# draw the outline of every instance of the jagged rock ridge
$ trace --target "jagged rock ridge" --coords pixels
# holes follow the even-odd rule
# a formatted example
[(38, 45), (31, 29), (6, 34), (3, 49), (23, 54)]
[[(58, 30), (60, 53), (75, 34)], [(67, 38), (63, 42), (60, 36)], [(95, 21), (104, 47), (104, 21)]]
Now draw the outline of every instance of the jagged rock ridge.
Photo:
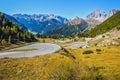
[(19, 21), (17, 22), (20, 22), (26, 26), (31, 32), (45, 34), (43, 33), (47, 33), (46, 32), (51, 30), (57, 26), (65, 23), (68, 22), (68, 19), (60, 16), (56, 16), (52, 14), (48, 15), (49, 14), (35, 14), (31, 15), (25, 14), (14, 14), (13, 17)]
[(105, 20), (113, 15), (119, 11), (120, 10), (114, 9), (110, 10), (108, 14), (104, 11), (99, 11), (101, 10), (97, 9), (91, 13), (87, 16), (87, 20), (96, 20), (100, 22), (106, 21)]

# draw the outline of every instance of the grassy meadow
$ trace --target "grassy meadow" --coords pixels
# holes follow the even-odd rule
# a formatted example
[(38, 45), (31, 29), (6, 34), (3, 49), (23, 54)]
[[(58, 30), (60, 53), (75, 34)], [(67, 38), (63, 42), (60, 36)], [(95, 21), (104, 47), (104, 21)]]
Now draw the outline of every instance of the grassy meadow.
[[(34, 57), (30, 58), (24, 58), (14, 59), (8, 58), (0, 59), (0, 80), (119, 80), (120, 78), (120, 46), (111, 46), (107, 47), (97, 47), (89, 48), (81, 49), (83, 48), (72, 49), (62, 50), (58, 52), (52, 54), (48, 54)], [(91, 51), (94, 53), (86, 54), (82, 54), (86, 51)]]

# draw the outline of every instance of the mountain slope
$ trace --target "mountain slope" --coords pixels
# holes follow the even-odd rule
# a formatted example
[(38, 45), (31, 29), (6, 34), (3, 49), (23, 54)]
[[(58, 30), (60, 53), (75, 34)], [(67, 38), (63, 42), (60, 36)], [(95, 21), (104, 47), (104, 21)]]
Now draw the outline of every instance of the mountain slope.
[(94, 38), (92, 38), (89, 42), (89, 46), (105, 46), (116, 45), (120, 45), (120, 24), (119, 26), (111, 30), (110, 31), (103, 34), (99, 35)]
[(37, 14), (32, 15), (24, 14), (14, 14), (13, 17), (23, 24), (32, 32), (39, 33), (43, 34), (46, 33), (46, 32), (51, 30), (57, 26), (62, 24), (68, 22), (68, 19), (64, 18), (64, 17), (52, 15), (43, 14), (35, 15)]
[(90, 29), (94, 27), (95, 27), (101, 23), (101, 22), (98, 21), (93, 19), (89, 19), (85, 21), (88, 23), (88, 29)]
[(17, 26), (21, 28), (27, 29), (24, 25), (19, 22), (13, 17), (7, 14), (3, 13), (2, 13), (6, 18), (15, 23), (19, 25)]
[(27, 41), (25, 42), (35, 41), (36, 40), (32, 34), (25, 29), (21, 28), (18, 27), (18, 24), (12, 22), (3, 15), (5, 14), (0, 13), (0, 45), (5, 46), (8, 44), (15, 43), (21, 41)]
[(87, 22), (84, 20), (78, 17), (76, 17), (76, 18), (65, 24), (61, 25), (57, 27), (51, 31), (47, 32), (47, 35), (54, 34), (67, 35), (69, 35), (76, 34), (76, 33), (84, 31), (88, 26)]
[(110, 10), (108, 14), (104, 11), (101, 11), (97, 9), (96, 10), (92, 12), (87, 16), (86, 20), (88, 24), (89, 29), (90, 29), (97, 26), (98, 25), (103, 22), (110, 17), (119, 11), (120, 10), (114, 9)]
[(97, 27), (93, 28), (87, 32), (85, 32), (86, 37), (87, 36), (94, 37), (100, 34), (102, 34), (111, 30), (116, 27), (120, 25), (120, 11), (118, 12), (111, 17), (109, 18), (105, 21), (99, 25)]

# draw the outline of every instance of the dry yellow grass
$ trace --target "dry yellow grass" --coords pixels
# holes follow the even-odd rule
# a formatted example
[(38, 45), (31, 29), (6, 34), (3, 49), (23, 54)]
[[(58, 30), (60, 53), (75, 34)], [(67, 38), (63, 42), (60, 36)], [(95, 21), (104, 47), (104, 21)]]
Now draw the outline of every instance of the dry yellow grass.
[[(0, 80), (22, 80), (119, 80), (120, 78), (120, 46), (111, 46), (109, 47), (97, 47), (82, 49), (81, 48), (75, 49), (68, 49), (69, 52), (74, 56), (75, 56), (75, 59), (70, 58), (70, 56), (66, 56), (68, 55), (63, 51), (57, 52), (58, 53), (44, 55), (38, 56), (31, 58), (10, 59), (0, 59)], [(95, 53), (87, 54), (81, 54), (86, 50), (91, 50)], [(98, 55), (98, 53), (96, 50), (96, 49), (100, 49), (101, 51)]]
[(37, 38), (38, 41), (43, 43), (46, 42), (54, 42), (56, 40), (49, 38)]
[[(79, 63), (82, 63), (87, 66), (93, 66), (93, 65), (97, 67), (103, 68), (102, 70), (101, 68), (101, 73), (105, 76), (109, 78), (109, 80), (119, 80), (120, 78), (120, 46), (112, 46), (108, 47), (98, 47), (90, 48), (82, 49), (78, 49), (70, 50), (70, 52), (71, 52), (75, 55), (77, 59), (76, 60), (81, 62)], [(83, 50), (84, 51), (87, 50), (91, 50), (95, 53), (89, 54), (82, 54)], [(101, 49), (101, 50), (100, 54), (97, 54), (96, 49)]]

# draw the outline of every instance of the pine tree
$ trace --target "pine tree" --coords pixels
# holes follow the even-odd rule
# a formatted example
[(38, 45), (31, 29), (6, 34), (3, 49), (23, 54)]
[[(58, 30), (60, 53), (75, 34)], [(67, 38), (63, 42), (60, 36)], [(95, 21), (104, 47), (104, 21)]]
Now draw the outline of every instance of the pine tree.
[(20, 39), (20, 33), (18, 31), (17, 36), (19, 42)]
[(11, 36), (9, 36), (8, 43), (8, 44), (12, 44), (11, 43), (12, 39), (11, 41)]

